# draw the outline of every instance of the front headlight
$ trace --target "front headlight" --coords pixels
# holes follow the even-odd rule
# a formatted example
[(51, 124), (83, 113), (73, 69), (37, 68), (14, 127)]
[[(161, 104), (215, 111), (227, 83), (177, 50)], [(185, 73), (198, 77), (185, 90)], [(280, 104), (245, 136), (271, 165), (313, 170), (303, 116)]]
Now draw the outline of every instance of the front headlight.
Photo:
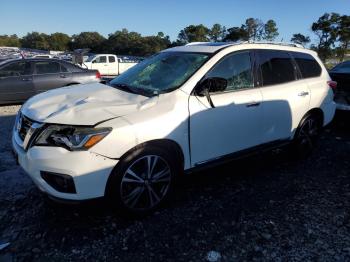
[(50, 125), (42, 131), (40, 135), (36, 139), (34, 144), (40, 146), (60, 146), (72, 151), (77, 150), (86, 150), (90, 148), (102, 140), (106, 136), (111, 132), (112, 128), (100, 128), (80, 127), (57, 125)]

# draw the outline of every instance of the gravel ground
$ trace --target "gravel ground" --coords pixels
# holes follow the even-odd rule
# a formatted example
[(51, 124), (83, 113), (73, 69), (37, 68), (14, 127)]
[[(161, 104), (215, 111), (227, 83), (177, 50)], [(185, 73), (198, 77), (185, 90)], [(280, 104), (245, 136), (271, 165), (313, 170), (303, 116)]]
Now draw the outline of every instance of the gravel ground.
[(20, 107), (19, 105), (15, 105), (13, 106), (0, 106), (0, 172), (3, 171), (14, 168), (15, 166), (15, 162), (12, 156), (11, 151), (11, 131), (13, 127), (15, 119), (15, 116)]
[(65, 206), (50, 203), (34, 186), (24, 173), (16, 166), (10, 156), (10, 130), (15, 117), (11, 114), (19, 107), (1, 107), (0, 119), (0, 142), (0, 170), (7, 170), (0, 173), (0, 245), (9, 242), (9, 246), (0, 251), (0, 261), (87, 261), (91, 260), (106, 261), (112, 260), (129, 261), (350, 261), (350, 157), (350, 129), (349, 114), (338, 115), (333, 123), (323, 133), (318, 147), (308, 159), (300, 161), (292, 161), (284, 150), (278, 150), (231, 163), (186, 177), (179, 185), (178, 193), (167, 207), (151, 216), (140, 220), (126, 220), (116, 213), (109, 210), (103, 202), (91, 202), (75, 206)]

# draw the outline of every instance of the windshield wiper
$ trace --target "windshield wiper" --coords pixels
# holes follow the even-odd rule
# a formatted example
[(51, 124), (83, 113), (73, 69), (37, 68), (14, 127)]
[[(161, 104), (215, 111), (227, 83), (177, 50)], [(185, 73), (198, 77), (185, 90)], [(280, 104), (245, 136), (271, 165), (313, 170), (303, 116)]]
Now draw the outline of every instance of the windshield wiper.
[(151, 90), (145, 90), (147, 89), (133, 87), (127, 84), (123, 83), (119, 83), (111, 84), (111, 83), (109, 84), (113, 87), (115, 87), (121, 90), (136, 94), (142, 95), (147, 97), (151, 97), (157, 95), (152, 92), (149, 91)]
[(138, 92), (136, 92), (135, 88), (132, 88), (132, 87), (128, 85), (123, 83), (119, 83), (113, 84), (110, 83), (111, 86), (114, 87), (115, 87), (124, 91), (125, 91), (133, 93), (138, 94)]

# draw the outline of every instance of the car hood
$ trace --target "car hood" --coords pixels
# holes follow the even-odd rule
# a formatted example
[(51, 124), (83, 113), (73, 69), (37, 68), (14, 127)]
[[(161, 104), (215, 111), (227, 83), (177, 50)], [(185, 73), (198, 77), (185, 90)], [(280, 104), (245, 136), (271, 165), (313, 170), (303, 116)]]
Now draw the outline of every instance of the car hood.
[(91, 83), (93, 84), (77, 85), (55, 89), (35, 96), (30, 99), (22, 106), (21, 111), (27, 117), (35, 121), (49, 123), (77, 125), (95, 125), (101, 122), (129, 114), (155, 105), (158, 101), (158, 97), (154, 97), (150, 98), (143, 96), (122, 91), (112, 87), (98, 83)]

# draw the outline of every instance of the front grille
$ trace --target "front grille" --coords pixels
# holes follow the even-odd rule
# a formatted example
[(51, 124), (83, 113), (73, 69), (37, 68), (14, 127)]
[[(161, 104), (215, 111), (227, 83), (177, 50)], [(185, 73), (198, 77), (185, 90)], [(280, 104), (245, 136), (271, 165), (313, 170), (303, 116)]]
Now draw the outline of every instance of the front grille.
[(18, 131), (19, 137), (24, 141), (26, 134), (27, 136), (28, 131), (34, 122), (30, 120), (30, 119), (26, 117), (22, 114), (20, 115), (19, 124), (21, 126), (17, 127), (19, 128)]

